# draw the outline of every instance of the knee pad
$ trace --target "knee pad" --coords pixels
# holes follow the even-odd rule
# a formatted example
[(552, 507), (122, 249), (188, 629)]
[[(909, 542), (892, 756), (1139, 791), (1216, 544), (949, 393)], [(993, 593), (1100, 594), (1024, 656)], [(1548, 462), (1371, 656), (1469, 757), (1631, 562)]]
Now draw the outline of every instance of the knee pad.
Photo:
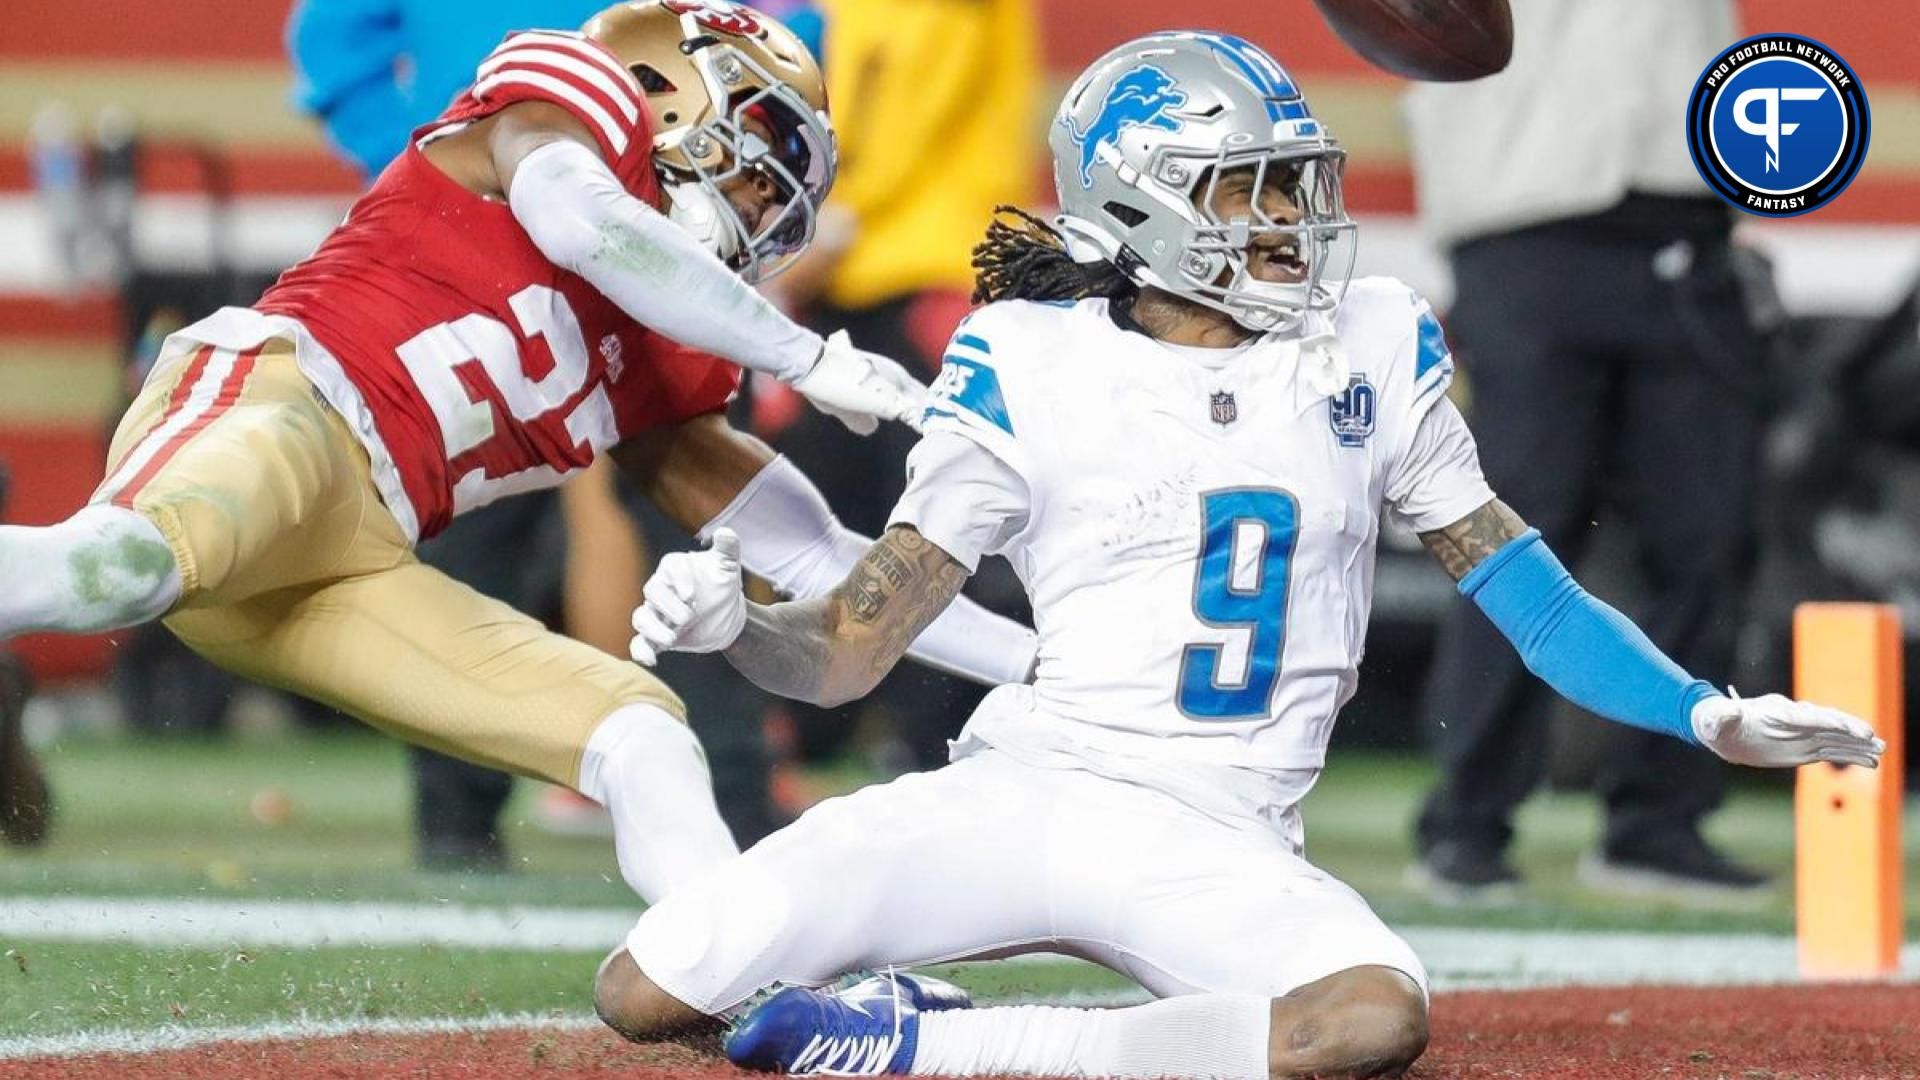
[(797, 939), (794, 896), (779, 876), (744, 856), (721, 865), (699, 881), (676, 890), (646, 912), (628, 934), (626, 946), (633, 959), (654, 983), (686, 1005), (711, 1015), (718, 1015), (775, 981), (806, 982), (806, 976), (796, 972), (789, 956)]

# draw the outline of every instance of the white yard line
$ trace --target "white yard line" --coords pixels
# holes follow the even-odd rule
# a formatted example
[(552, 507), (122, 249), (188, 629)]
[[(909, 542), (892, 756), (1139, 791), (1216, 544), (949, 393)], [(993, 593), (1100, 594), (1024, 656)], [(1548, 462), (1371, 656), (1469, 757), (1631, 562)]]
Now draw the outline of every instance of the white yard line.
[(315, 902), (263, 899), (201, 900), (158, 898), (110, 898), (20, 897), (0, 899), (0, 940), (11, 938), (96, 942), (122, 942), (144, 946), (227, 947), (399, 946), (420, 944), (533, 951), (602, 951), (622, 940), (641, 909), (488, 907), (449, 903)]
[[(16, 897), (0, 899), (0, 939), (117, 942), (144, 947), (367, 947), (419, 945), (534, 951), (597, 952), (622, 940), (638, 912), (608, 907), (491, 907), (449, 903), (331, 902), (149, 898)], [(1427, 964), (1437, 986), (1589, 984), (1654, 982), (1699, 984), (1791, 982), (1796, 979), (1794, 939), (1785, 935), (1519, 930), (1413, 926), (1400, 929)], [(1920, 977), (1920, 943), (1903, 951), (1903, 970), (1908, 977)]]
[[(1799, 982), (1795, 939), (1788, 935), (1514, 930), (1443, 927), (1407, 927), (1400, 930), (1428, 968), (1434, 988), (1441, 990), (1494, 989), (1553, 986), (1785, 984)], [(1901, 981), (1920, 980), (1920, 944), (1909, 944), (1901, 951)]]
[(134, 1054), (181, 1050), (214, 1043), (301, 1040), (357, 1035), (408, 1036), (527, 1029), (577, 1030), (597, 1026), (598, 1020), (584, 1015), (550, 1016), (524, 1014), (493, 1014), (466, 1019), (374, 1020), (300, 1020), (241, 1026), (197, 1028), (179, 1027), (139, 1030), (121, 1029), (43, 1036), (0, 1038), (0, 1059), (103, 1054)]
[[(424, 903), (0, 897), (0, 946), (27, 940), (124, 943), (130, 947), (388, 947), (429, 944), (451, 947), (596, 953), (623, 939), (636, 914), (621, 908), (488, 907)], [(1427, 965), (1435, 990), (1650, 984), (1747, 985), (1797, 982), (1794, 940), (1783, 935), (1474, 929), (1449, 927), (1404, 927), (1401, 931)], [(0, 1040), (0, 1059), (61, 1054), (149, 1052), (230, 1040), (256, 1041), (364, 1033), (408, 1034), (590, 1024), (589, 1018), (518, 1015), (471, 1020), (305, 1021), (231, 1028), (179, 1027), (145, 1031), (111, 1031)], [(1078, 992), (1047, 997), (1054, 1004), (1115, 1005), (1145, 1000), (1142, 991)], [(1920, 980), (1920, 943), (1904, 949), (1901, 980)], [(1056, 957), (1033, 956), (1014, 963), (1064, 963)]]
[[(0, 899), (0, 943), (10, 939), (124, 943), (142, 947), (367, 947), (420, 945), (531, 951), (598, 952), (622, 940), (637, 914), (629, 909), (600, 907), (491, 907), (446, 903), (330, 902), (148, 898), (17, 897)], [(1627, 984), (1652, 982), (1686, 984), (1793, 982), (1797, 979), (1794, 940), (1785, 935), (1516, 930), (1413, 926), (1400, 929), (1430, 969), (1436, 987)], [(1920, 943), (1903, 952), (1903, 974), (1920, 979)]]

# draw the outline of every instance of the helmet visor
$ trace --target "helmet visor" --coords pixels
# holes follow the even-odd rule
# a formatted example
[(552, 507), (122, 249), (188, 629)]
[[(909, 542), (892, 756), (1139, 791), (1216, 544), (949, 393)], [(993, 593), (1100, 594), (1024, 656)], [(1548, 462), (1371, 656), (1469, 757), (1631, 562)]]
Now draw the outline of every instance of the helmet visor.
[[(699, 181), (722, 199), (739, 242), (732, 264), (748, 281), (766, 280), (786, 268), (811, 241), (819, 208), (832, 186), (837, 162), (832, 130), (796, 91), (768, 77), (767, 85), (733, 95), (725, 115), (702, 126), (698, 135), (713, 139), (726, 153), (717, 172), (694, 166)], [(766, 182), (775, 194), (754, 221), (746, 221), (726, 195), (726, 190), (742, 179)], [(764, 74), (745, 56), (736, 58), (757, 74)]]
[(813, 214), (824, 201), (834, 178), (832, 137), (807, 108), (766, 89), (747, 98), (735, 111), (748, 135), (741, 148), (742, 162), (772, 181), (779, 193), (779, 211), (765, 219), (754, 240), (769, 257), (798, 253), (811, 239)]

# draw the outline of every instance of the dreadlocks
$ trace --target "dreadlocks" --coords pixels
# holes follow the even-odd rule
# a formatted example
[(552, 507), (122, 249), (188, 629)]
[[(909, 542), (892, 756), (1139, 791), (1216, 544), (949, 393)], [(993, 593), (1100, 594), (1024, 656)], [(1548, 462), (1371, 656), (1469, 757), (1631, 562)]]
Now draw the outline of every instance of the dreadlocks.
[(976, 272), (976, 284), (972, 299), (976, 304), (1008, 299), (1047, 301), (1103, 297), (1113, 299), (1131, 298), (1138, 287), (1110, 262), (1077, 263), (1067, 254), (1062, 236), (1044, 220), (1015, 206), (999, 205), (983, 241), (972, 250), (972, 265)]

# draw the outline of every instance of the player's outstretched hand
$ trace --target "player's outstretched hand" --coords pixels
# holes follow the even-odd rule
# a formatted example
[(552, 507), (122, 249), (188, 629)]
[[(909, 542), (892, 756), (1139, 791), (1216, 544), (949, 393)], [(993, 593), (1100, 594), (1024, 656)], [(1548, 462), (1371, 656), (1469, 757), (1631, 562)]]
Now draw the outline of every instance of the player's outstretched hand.
[(698, 552), (674, 552), (664, 557), (642, 590), (645, 602), (633, 614), (632, 623), (635, 635), (630, 644), (631, 658), (647, 667), (655, 666), (659, 656), (668, 651), (711, 652), (727, 648), (741, 633), (746, 616), (737, 533), (724, 528), (716, 530), (709, 550)]
[(1731, 693), (1725, 697), (1710, 697), (1695, 705), (1691, 719), (1694, 732), (1706, 747), (1730, 763), (1762, 767), (1790, 767), (1819, 762), (1876, 768), (1886, 745), (1865, 722), (1839, 710), (1795, 700), (1776, 694), (1746, 700)]
[(857, 434), (872, 435), (881, 420), (896, 420), (919, 431), (927, 389), (896, 361), (855, 347), (844, 330), (827, 337), (826, 347), (815, 366), (791, 385), (818, 408), (840, 421)]

